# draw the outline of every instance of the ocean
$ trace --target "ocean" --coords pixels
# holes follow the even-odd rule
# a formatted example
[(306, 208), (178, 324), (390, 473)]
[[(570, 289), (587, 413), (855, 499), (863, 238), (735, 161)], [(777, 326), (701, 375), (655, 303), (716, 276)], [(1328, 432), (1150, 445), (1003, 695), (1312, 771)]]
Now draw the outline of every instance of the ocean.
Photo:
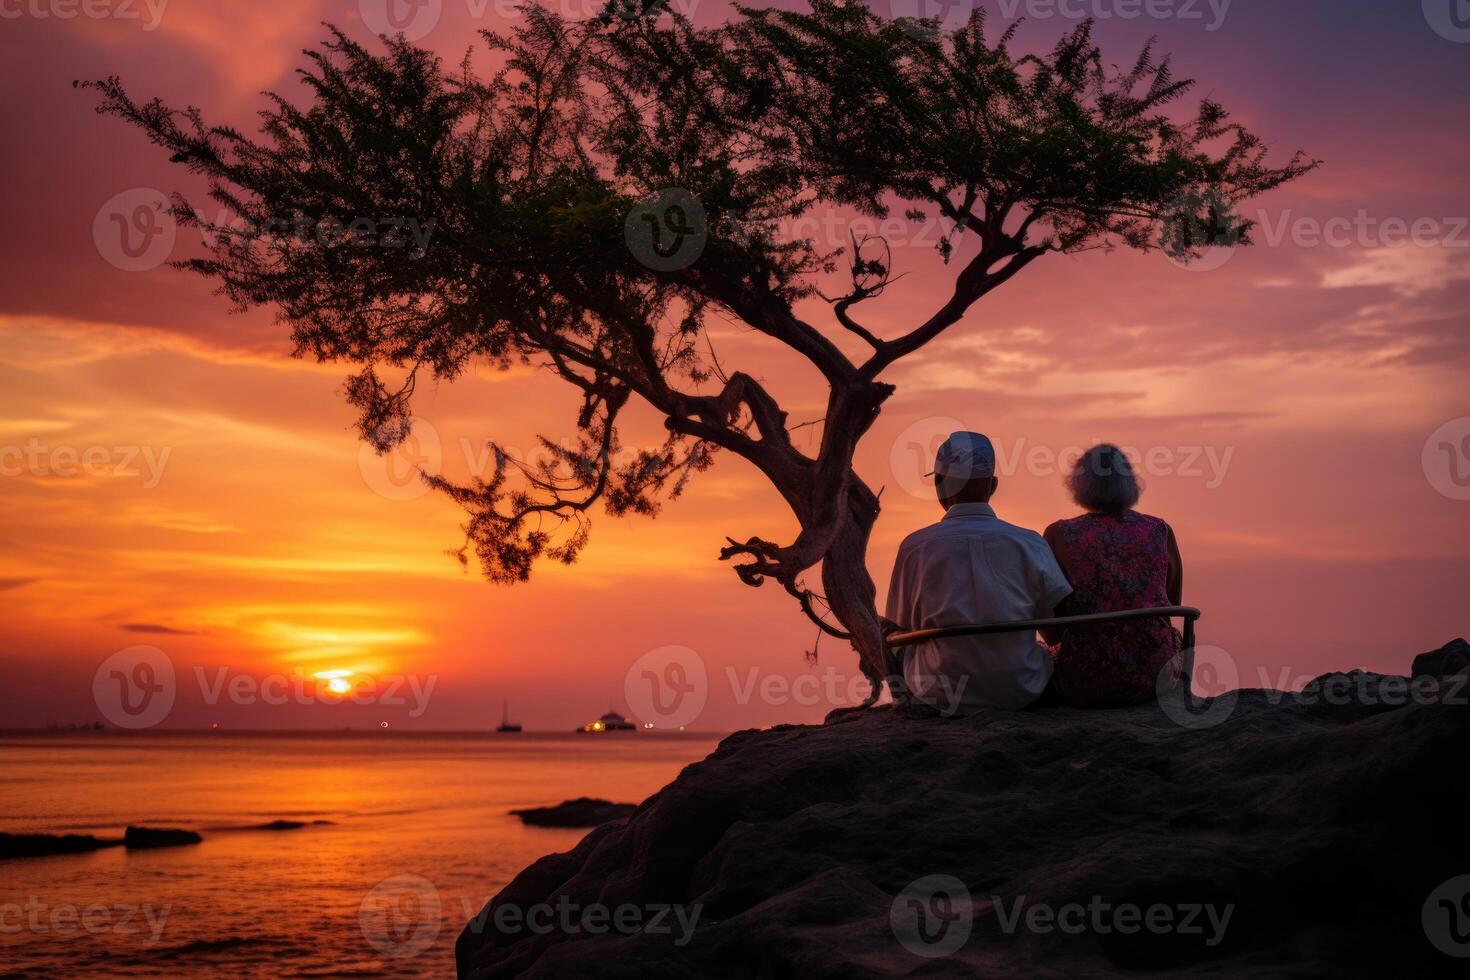
[[(718, 736), (693, 733), (523, 734), (49, 732), (0, 734), (0, 831), (121, 835), (125, 824), (194, 829), (205, 838), (199, 844), (150, 850), (109, 849), (76, 855), (0, 860), (0, 977), (452, 977), (454, 941), (465, 922), (518, 871), (542, 855), (571, 848), (586, 831), (526, 827), (507, 810), (585, 796), (638, 803), (713, 749)], [(305, 822), (299, 830), (264, 830), (258, 825), (277, 820)]]

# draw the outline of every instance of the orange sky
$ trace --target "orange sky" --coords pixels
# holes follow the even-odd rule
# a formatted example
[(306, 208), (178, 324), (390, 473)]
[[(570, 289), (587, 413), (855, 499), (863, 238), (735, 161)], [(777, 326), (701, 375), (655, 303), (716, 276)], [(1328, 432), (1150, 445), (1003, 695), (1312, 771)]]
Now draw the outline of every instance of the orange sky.
[[(202, 104), (214, 119), (248, 125), (262, 87), (295, 92), (289, 72), (329, 19), (364, 37), (357, 4), (175, 3), (150, 20), (21, 16), (0, 22), (0, 121), (7, 133), (0, 290), (0, 620), (4, 620), (0, 726), (94, 719), (93, 672), (113, 652), (140, 642), (162, 648), (187, 680), (167, 724), (257, 727), (392, 724), (428, 728), (478, 727), (498, 720), (502, 697), (528, 726), (565, 728), (624, 700), (625, 673), (646, 651), (672, 644), (694, 649), (711, 677), (708, 705), (691, 727), (714, 729), (821, 718), (854, 670), (852, 654), (827, 640), (816, 668), (802, 660), (813, 633), (777, 589), (749, 590), (714, 558), (726, 535), (788, 538), (794, 526), (755, 472), (728, 456), (655, 520), (595, 517), (592, 542), (575, 568), (541, 567), (527, 587), (487, 586), (443, 553), (461, 542), (455, 506), (393, 479), (391, 464), (361, 451), (339, 391), (345, 368), (290, 360), (287, 330), (260, 312), (234, 317), (201, 279), (164, 267), (125, 272), (93, 225), (109, 199), (132, 188), (199, 190), (121, 123), (97, 118), (70, 79), (119, 73), (137, 93)], [(1126, 58), (1150, 35), (1285, 155), (1299, 146), (1327, 162), (1321, 171), (1260, 201), (1261, 243), (1209, 271), (1183, 271), (1155, 253), (1047, 257), (974, 309), (964, 323), (888, 377), (900, 386), (859, 455), (862, 476), (886, 490), (871, 562), (881, 590), (901, 536), (939, 515), (918, 477), (927, 447), (957, 424), (988, 432), (1011, 461), (995, 504), (1004, 518), (1036, 528), (1071, 512), (1053, 456), (1103, 438), (1153, 454), (1143, 508), (1174, 523), (1186, 558), (1186, 601), (1204, 608), (1200, 640), (1228, 651), (1246, 684), (1303, 679), (1332, 668), (1404, 669), (1410, 656), (1467, 631), (1459, 584), (1470, 570), (1470, 502), (1422, 461), (1431, 432), (1468, 415), (1470, 259), (1463, 117), (1470, 48), (1436, 35), (1415, 6), (1296, 2), (1289, 13), (1238, 0), (1218, 31), (1184, 20), (1103, 23), (1104, 50)], [(419, 395), (417, 409), (450, 474), (483, 465), (483, 439), (529, 447), (534, 434), (570, 435), (573, 400), (543, 373), (484, 371)], [(194, 668), (255, 677), (330, 670), (435, 679), (426, 711), (386, 706), (201, 703)], [(797, 421), (820, 415), (811, 371), (732, 323), (711, 329), (722, 362), (761, 375)], [(900, 229), (894, 255), (913, 274), (871, 318), (880, 332), (898, 332), (928, 309), (943, 274), (927, 239)], [(496, 9), (445, 0), (424, 43), (456, 59)], [(1380, 36), (1385, 61), (1369, 70), (1338, 58), (1344, 38), (1366, 30)], [(1022, 42), (1048, 43), (1070, 24), (1057, 18), (1027, 24)], [(801, 676), (823, 680), (815, 703), (778, 692)], [(656, 419), (640, 415), (624, 437), (633, 446), (657, 437)], [(1420, 244), (1399, 244), (1389, 218), (1421, 224)], [(181, 231), (171, 255), (198, 254), (200, 242)], [(745, 694), (754, 678), (776, 694)]]

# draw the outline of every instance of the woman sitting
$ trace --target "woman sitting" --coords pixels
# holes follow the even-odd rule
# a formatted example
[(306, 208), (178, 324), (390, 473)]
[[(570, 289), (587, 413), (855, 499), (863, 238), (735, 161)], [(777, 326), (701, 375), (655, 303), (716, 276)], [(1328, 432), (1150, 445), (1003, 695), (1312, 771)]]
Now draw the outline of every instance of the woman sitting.
[[(1166, 521), (1133, 510), (1142, 489), (1126, 456), (1115, 445), (1101, 444), (1084, 453), (1065, 481), (1076, 503), (1088, 513), (1051, 524), (1043, 534), (1074, 590), (1058, 610), (1058, 615), (1074, 615), (1181, 604), (1182, 565), (1174, 534)], [(1177, 680), (1180, 637), (1167, 618), (1161, 617), (1071, 627), (1045, 638), (1055, 644), (1055, 671), (1052, 683), (1061, 700), (1075, 707), (1121, 707), (1155, 700), (1161, 684), (1172, 686)]]

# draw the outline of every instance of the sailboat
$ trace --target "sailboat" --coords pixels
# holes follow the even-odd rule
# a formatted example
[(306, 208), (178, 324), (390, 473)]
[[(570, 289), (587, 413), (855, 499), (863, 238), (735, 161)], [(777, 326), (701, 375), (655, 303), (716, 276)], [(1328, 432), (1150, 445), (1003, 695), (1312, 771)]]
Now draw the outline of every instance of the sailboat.
[(496, 731), (502, 733), (517, 733), (522, 731), (522, 726), (517, 723), (511, 723), (508, 714), (508, 701), (504, 701), (503, 705), (502, 722), (497, 726)]

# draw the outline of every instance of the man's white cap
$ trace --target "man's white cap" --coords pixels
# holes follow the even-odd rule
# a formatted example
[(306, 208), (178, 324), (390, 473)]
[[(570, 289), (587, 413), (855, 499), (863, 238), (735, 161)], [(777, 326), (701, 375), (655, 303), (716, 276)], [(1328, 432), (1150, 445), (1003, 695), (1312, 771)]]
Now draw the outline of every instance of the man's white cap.
[(993, 476), (995, 472), (995, 454), (991, 441), (983, 434), (960, 430), (951, 434), (937, 450), (934, 468), (927, 476), (937, 475), (945, 479), (968, 480)]

